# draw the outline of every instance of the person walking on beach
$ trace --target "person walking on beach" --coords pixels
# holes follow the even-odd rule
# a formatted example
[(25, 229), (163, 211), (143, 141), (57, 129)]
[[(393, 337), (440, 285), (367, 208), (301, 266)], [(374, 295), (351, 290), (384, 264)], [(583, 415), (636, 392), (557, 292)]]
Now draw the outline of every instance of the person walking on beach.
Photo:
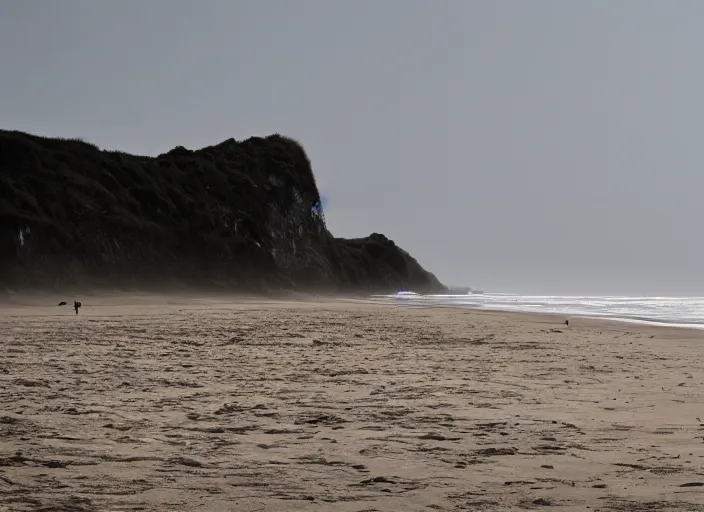
[(81, 306), (81, 302), (75, 301), (74, 302), (74, 307), (76, 315), (78, 314), (78, 310)]

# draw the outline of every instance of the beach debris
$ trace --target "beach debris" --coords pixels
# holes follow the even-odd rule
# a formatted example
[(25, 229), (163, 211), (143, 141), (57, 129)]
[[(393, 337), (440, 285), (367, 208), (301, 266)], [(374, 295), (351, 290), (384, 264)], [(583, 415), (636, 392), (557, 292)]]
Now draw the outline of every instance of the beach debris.
[(42, 462), (42, 465), (48, 468), (56, 469), (57, 468), (67, 468), (70, 463), (65, 461), (54, 460), (50, 460), (48, 461)]
[(29, 387), (49, 387), (48, 381), (41, 379), (32, 379), (20, 377), (13, 380), (13, 384), (20, 386)]
[(333, 414), (324, 412), (316, 413), (303, 415), (295, 420), (294, 421), (295, 425), (307, 424), (312, 425), (320, 424), (325, 425), (332, 425), (342, 423), (346, 423), (347, 420)]
[(58, 303), (58, 306), (63, 306), (67, 305), (67, 302), (66, 301), (62, 301)]
[(394, 484), (397, 483), (393, 480), (384, 476), (379, 476), (367, 479), (366, 479), (360, 482), (359, 485), (368, 485), (378, 483)]
[(446, 441), (450, 441), (461, 440), (461, 437), (451, 437), (445, 436), (441, 434), (435, 433), (429, 433), (419, 436), (419, 439), (426, 440)]
[(202, 467), (203, 465), (201, 462), (191, 458), (185, 457), (177, 457), (170, 460), (169, 462), (173, 464), (178, 464), (190, 467)]
[(490, 456), (513, 455), (517, 454), (518, 450), (512, 447), (498, 447), (500, 448), (492, 447), (487, 448), (479, 449), (475, 451), (475, 455)]

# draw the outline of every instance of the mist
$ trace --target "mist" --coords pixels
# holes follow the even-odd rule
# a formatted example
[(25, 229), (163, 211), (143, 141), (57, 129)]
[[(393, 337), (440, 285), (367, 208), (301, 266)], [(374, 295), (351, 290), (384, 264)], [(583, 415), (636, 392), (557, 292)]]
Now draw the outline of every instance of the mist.
[(103, 148), (154, 156), (180, 145), (194, 149), (226, 140), (278, 132), (301, 141), (307, 152), (323, 196), (328, 227), (336, 236), (353, 237), (383, 232), (448, 285), (467, 285), (487, 291), (546, 294), (704, 295), (701, 188), (704, 183), (702, 143), (704, 73), (700, 61), (704, 4), (696, 1), (623, 0), (619, 2), (497, 1), (388, 0), (384, 2), (328, 0), (237, 2), (221, 0), (128, 0), (112, 3), (83, 0), (7, 0), (0, 6), (0, 61), (3, 72), (0, 127), (44, 135), (85, 138)]

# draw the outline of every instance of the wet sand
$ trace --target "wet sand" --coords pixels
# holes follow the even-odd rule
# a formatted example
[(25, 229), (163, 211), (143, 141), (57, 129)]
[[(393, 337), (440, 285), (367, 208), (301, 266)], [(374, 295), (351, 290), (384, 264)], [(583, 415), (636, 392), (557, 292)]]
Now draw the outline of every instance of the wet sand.
[[(77, 316), (71, 306), (74, 297), (45, 298), (2, 307), (0, 315), (0, 511), (89, 512), (118, 511), (351, 511), (568, 510), (635, 511), (704, 510), (704, 332), (573, 319), (567, 328), (562, 318), (482, 312), (450, 308), (407, 308), (347, 302), (276, 302), (201, 300), (154, 297), (78, 297), (84, 304)], [(66, 299), (68, 306), (52, 305)]]

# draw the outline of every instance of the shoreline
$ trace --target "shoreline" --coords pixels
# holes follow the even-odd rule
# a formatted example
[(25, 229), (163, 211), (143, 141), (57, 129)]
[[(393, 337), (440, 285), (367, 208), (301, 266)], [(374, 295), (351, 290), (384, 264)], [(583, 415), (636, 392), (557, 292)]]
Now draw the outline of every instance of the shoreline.
[(704, 323), (698, 324), (636, 319), (638, 318), (605, 316), (582, 314), (564, 314), (551, 312), (529, 311), (519, 311), (496, 308), (476, 307), (467, 304), (435, 303), (412, 304), (412, 301), (396, 300), (390, 298), (384, 301), (362, 301), (360, 302), (378, 305), (389, 305), (414, 309), (427, 309), (444, 308), (466, 310), (478, 313), (487, 313), (523, 316), (529, 318), (533, 316), (540, 317), (547, 317), (553, 319), (558, 323), (568, 320), (572, 326), (575, 320), (590, 321), (598, 323), (606, 323), (623, 324), (646, 327), (670, 329), (699, 330), (704, 330)]
[(206, 307), (207, 304), (227, 309), (245, 304), (298, 304), (311, 303), (332, 304), (336, 303), (349, 304), (363, 304), (411, 309), (450, 309), (470, 311), (477, 314), (502, 315), (530, 320), (535, 319), (547, 319), (558, 324), (563, 324), (568, 319), (573, 327), (576, 321), (580, 324), (608, 324), (637, 327), (645, 329), (675, 329), (699, 331), (704, 330), (704, 324), (684, 323), (626, 317), (617, 317), (581, 314), (569, 314), (535, 311), (521, 311), (440, 301), (432, 302), (424, 300), (414, 303), (414, 299), (396, 299), (391, 295), (384, 295), (308, 293), (299, 292), (265, 295), (246, 293), (186, 291), (179, 292), (119, 291), (98, 289), (86, 291), (82, 293), (59, 293), (52, 290), (43, 290), (6, 293), (5, 300), (0, 301), (0, 307), (15, 309), (28, 309), (22, 316), (31, 315), (31, 310), (50, 308), (45, 312), (60, 313), (52, 309), (60, 308), (54, 300), (62, 300), (71, 303), (74, 296), (83, 302), (82, 312), (111, 307), (115, 308), (148, 304), (150, 308), (168, 307), (173, 305)]
[[(436, 303), (433, 296), (424, 296), (420, 299), (397, 299), (392, 295), (386, 296), (377, 296), (377, 300), (371, 300), (372, 303), (394, 302), (402, 306), (417, 308), (424, 307), (445, 307), (467, 309), (474, 311), (481, 311), (505, 313), (510, 314), (543, 315), (564, 320), (583, 319), (589, 319), (597, 321), (608, 321), (638, 325), (700, 330), (704, 329), (704, 320), (700, 323), (691, 323), (657, 319), (635, 316), (616, 316), (581, 313), (568, 313), (535, 311), (500, 308), (500, 306), (491, 306), (455, 303), (438, 299)], [(420, 301), (414, 304), (416, 300)]]

